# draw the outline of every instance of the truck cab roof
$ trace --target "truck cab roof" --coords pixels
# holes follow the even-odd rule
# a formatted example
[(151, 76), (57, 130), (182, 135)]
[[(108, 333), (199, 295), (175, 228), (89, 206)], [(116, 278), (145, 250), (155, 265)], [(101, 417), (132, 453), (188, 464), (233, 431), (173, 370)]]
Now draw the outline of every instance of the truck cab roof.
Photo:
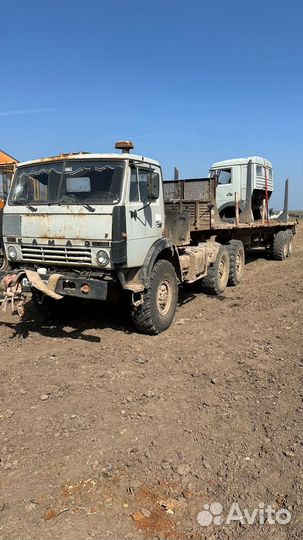
[(108, 160), (131, 160), (148, 164), (153, 165), (160, 166), (159, 162), (155, 160), (138, 155), (134, 154), (126, 153), (99, 153), (80, 152), (76, 153), (68, 153), (60, 154), (56, 156), (48, 157), (22, 162), (17, 165), (18, 167), (25, 166), (36, 165), (36, 164), (53, 162), (69, 160), (97, 160), (101, 159)]
[(264, 158), (259, 156), (250, 156), (252, 157), (238, 158), (230, 159), (214, 163), (213, 163), (211, 168), (230, 167), (237, 165), (247, 165), (247, 164), (250, 160), (255, 164), (261, 165), (265, 165), (268, 167), (272, 167), (272, 166), (271, 162)]

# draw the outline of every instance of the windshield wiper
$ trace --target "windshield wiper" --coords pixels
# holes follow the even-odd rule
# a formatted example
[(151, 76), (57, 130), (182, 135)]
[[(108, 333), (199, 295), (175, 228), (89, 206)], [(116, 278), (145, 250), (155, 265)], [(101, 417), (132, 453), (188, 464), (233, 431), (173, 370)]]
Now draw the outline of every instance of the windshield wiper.
[(81, 205), (89, 211), (91, 212), (95, 212), (95, 208), (93, 207), (88, 203), (84, 200), (83, 200), (75, 193), (71, 193), (73, 194), (63, 196), (61, 200), (60, 199), (59, 204), (73, 204), (73, 202), (67, 202), (63, 199), (67, 198), (71, 198), (70, 199), (74, 197)]
[(11, 201), (11, 204), (15, 206), (24, 206), (29, 209), (33, 212), (37, 212), (37, 208), (26, 202), (28, 201), (25, 200), (20, 200), (16, 201)]
[(95, 208), (86, 202), (84, 200), (81, 204), (88, 210), (91, 212), (95, 212)]

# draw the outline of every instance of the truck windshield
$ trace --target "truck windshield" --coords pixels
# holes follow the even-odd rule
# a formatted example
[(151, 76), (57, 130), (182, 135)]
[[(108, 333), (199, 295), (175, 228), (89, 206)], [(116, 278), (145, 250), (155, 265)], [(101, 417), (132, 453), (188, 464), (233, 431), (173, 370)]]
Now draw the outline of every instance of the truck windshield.
[(48, 164), (38, 164), (34, 166), (20, 167), (16, 171), (10, 195), (9, 203), (15, 205), (69, 204), (79, 205), (87, 203), (96, 204), (117, 204), (120, 200), (124, 167), (123, 161), (114, 161), (110, 162), (102, 160), (97, 161), (75, 161), (55, 162)]

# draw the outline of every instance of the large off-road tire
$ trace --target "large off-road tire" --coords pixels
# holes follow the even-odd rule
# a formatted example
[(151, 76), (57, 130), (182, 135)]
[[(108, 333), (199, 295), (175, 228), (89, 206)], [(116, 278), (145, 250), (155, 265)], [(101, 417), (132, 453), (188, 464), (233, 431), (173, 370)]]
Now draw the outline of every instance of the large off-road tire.
[(229, 277), (229, 267), (230, 269), (229, 254), (227, 249), (225, 246), (221, 246), (219, 249), (216, 260), (214, 263), (209, 266), (207, 276), (201, 280), (201, 284), (203, 292), (210, 295), (218, 295), (222, 293), (225, 289), (227, 285)]
[(237, 286), (242, 279), (244, 273), (245, 259), (245, 252), (244, 247), (242, 241), (233, 239), (229, 242), (230, 243), (226, 246), (229, 254), (229, 258), (230, 266), (229, 273), (228, 286)]
[(4, 272), (9, 270), (10, 266), (6, 258), (4, 251), (3, 251), (0, 246), (0, 272)]
[(292, 230), (289, 229), (286, 231), (289, 237), (288, 248), (288, 257), (290, 257), (293, 253), (293, 234)]
[(275, 235), (274, 239), (272, 251), (273, 257), (276, 260), (283, 260), (287, 258), (292, 251), (292, 237), (288, 231), (280, 231)]
[(150, 286), (143, 294), (144, 302), (140, 306), (132, 308), (132, 318), (135, 325), (138, 330), (143, 333), (153, 335), (159, 334), (168, 328), (171, 324), (174, 318), (176, 310), (178, 298), (178, 285), (176, 273), (172, 264), (166, 260), (159, 260), (153, 267), (150, 278)]

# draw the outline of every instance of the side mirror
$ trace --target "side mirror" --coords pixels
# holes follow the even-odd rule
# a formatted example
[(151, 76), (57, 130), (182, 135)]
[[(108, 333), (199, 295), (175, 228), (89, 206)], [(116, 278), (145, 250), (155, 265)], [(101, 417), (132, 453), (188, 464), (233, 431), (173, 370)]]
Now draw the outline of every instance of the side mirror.
[(148, 195), (148, 196), (151, 200), (155, 200), (159, 198), (160, 184), (159, 175), (160, 174), (151, 172), (148, 177), (147, 189)]

